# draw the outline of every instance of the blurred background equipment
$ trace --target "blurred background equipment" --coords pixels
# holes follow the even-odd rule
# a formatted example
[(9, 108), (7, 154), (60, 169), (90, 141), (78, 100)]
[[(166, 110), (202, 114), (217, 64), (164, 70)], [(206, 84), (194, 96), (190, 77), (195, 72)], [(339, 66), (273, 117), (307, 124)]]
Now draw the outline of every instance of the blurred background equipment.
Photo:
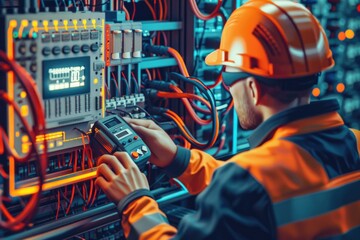
[[(22, 239), (26, 238), (87, 239), (124, 239), (116, 208), (94, 184), (96, 173), (96, 154), (90, 144), (90, 135), (94, 124), (116, 116), (143, 119), (152, 119), (170, 134), (175, 143), (184, 147), (201, 149), (220, 159), (227, 159), (236, 153), (247, 150), (249, 146), (246, 139), (252, 132), (240, 129), (233, 107), (233, 102), (227, 88), (222, 83), (220, 68), (204, 65), (205, 56), (219, 46), (222, 29), (230, 12), (248, 1), (235, 0), (13, 0), (1, 0), (0, 6), (0, 238)], [(337, 98), (342, 106), (341, 113), (347, 125), (360, 129), (360, 0), (300, 0), (317, 17), (326, 31), (336, 63), (335, 67), (323, 73), (318, 84), (312, 91), (312, 99)], [(170, 179), (158, 168), (146, 162), (146, 157), (143, 153), (142, 170), (148, 178), (151, 190), (172, 224), (176, 226), (184, 214), (194, 210), (194, 199), (177, 179)]]

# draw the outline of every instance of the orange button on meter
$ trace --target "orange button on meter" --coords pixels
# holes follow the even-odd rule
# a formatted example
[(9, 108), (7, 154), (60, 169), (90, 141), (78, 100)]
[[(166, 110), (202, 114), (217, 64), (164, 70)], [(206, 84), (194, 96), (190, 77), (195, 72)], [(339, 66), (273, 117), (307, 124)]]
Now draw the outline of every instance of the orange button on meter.
[(140, 155), (136, 152), (131, 152), (131, 156), (134, 158), (138, 158), (139, 156)]

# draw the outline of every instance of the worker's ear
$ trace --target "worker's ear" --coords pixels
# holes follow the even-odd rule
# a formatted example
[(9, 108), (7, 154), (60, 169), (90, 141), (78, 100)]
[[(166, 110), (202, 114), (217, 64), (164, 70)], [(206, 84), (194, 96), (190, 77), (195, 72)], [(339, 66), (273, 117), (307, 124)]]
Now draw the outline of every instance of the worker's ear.
[(246, 84), (248, 88), (249, 92), (250, 95), (249, 95), (252, 99), (254, 105), (258, 105), (262, 96), (262, 90), (260, 84), (252, 77), (250, 77), (246, 79)]

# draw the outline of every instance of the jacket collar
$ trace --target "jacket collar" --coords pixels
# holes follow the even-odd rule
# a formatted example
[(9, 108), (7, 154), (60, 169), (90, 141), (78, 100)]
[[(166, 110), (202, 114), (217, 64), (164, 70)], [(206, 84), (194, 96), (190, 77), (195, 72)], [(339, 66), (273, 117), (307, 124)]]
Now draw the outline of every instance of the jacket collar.
[[(315, 123), (315, 119), (312, 121), (307, 121), (311, 118), (316, 118), (320, 115), (333, 113), (339, 110), (339, 102), (335, 99), (329, 99), (331, 100), (326, 100), (311, 102), (310, 104), (304, 105), (297, 107), (291, 108), (276, 114), (268, 119), (260, 125), (258, 127), (250, 136), (248, 139), (251, 149), (259, 146), (263, 143), (271, 138), (277, 130), (281, 130), (282, 127), (288, 125), (293, 122), (296, 122), (297, 128), (301, 127), (301, 125)], [(344, 124), (341, 118), (336, 112), (335, 121), (333, 121), (334, 126)], [(329, 125), (323, 124), (323, 126), (329, 128)], [(303, 122), (303, 124), (300, 123)]]

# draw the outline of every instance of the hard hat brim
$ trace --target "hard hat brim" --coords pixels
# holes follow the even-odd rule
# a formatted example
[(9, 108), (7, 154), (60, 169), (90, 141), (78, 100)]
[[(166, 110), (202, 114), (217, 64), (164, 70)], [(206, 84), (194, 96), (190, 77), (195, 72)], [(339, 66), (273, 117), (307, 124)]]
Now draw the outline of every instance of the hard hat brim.
[(225, 65), (226, 65), (225, 56), (225, 51), (221, 50), (222, 49), (218, 49), (214, 51), (207, 55), (205, 59), (205, 63), (210, 66)]

